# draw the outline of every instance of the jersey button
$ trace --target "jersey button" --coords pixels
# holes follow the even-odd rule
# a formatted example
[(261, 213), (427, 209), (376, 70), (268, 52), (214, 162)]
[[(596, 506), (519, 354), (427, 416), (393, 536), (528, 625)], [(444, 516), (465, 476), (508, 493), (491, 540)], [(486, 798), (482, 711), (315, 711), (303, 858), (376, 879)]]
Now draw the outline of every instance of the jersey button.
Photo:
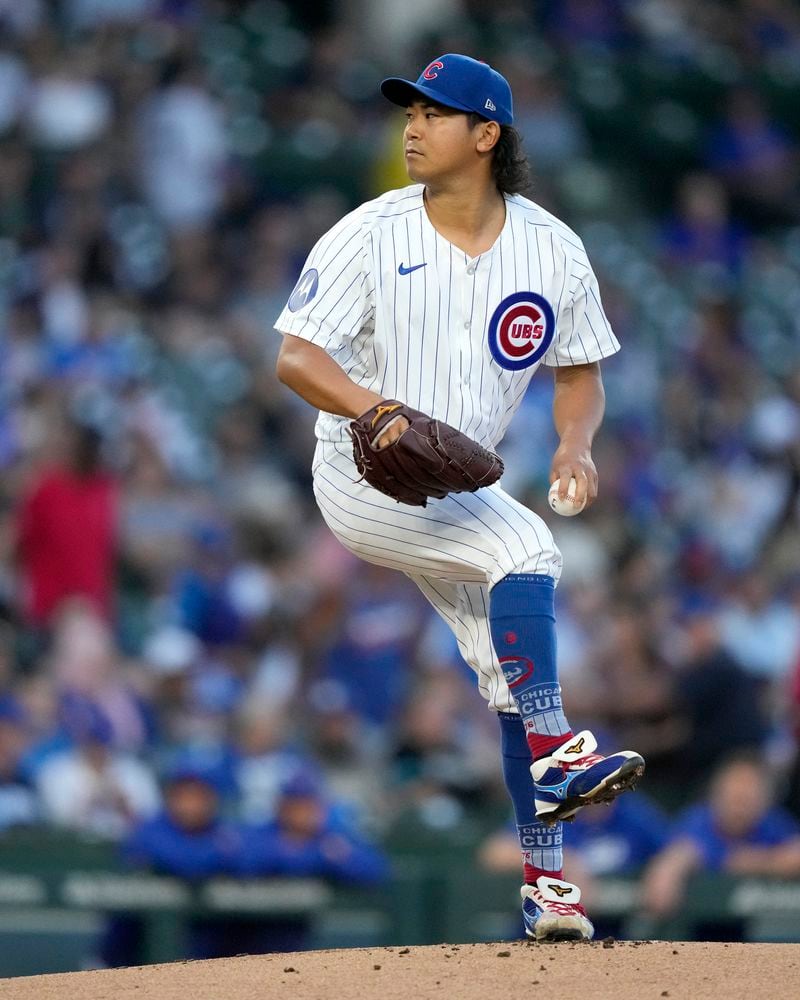
[(464, 328), (468, 330), (471, 326), (471, 322), (469, 319), (464, 322)]
[(467, 273), (470, 275), (474, 275), (476, 269), (475, 265), (471, 265), (467, 267)]

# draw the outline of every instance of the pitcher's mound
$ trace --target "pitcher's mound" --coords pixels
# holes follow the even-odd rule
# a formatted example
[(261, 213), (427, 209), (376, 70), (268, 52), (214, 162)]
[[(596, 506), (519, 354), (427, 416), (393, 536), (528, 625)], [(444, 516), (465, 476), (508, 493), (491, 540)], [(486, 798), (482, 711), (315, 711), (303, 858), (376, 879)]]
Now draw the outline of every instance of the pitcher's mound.
[(800, 976), (800, 949), (792, 944), (618, 942), (608, 939), (587, 944), (529, 945), (524, 942), (359, 949), (255, 956), (123, 969), (0, 980), (0, 996), (5, 1000), (296, 1000), (505, 1000), (511, 997), (540, 997), (555, 1000), (648, 1000), (665, 996), (682, 1000), (750, 1000), (754, 997), (794, 995)]

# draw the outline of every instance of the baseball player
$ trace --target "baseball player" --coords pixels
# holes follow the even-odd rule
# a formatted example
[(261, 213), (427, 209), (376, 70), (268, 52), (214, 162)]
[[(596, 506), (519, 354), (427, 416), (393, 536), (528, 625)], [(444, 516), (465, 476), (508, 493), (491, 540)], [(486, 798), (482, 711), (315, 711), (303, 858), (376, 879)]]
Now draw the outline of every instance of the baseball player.
[(579, 502), (596, 498), (598, 480), (590, 449), (605, 407), (598, 361), (620, 349), (600, 304), (597, 284), (581, 241), (567, 226), (519, 193), (528, 186), (527, 165), (513, 121), (511, 89), (505, 79), (486, 64), (461, 54), (445, 54), (429, 64), (415, 82), (393, 77), (381, 83), (383, 96), (406, 111), (403, 151), (412, 186), (388, 192), (352, 211), (318, 241), (275, 327), (284, 336), (277, 367), (279, 379), (320, 410), (313, 467), (315, 497), (326, 523), (346, 547), (367, 561), (398, 569), (413, 580), (452, 629), (490, 707), (499, 714), (503, 774), (513, 803), (523, 858), (523, 913), (527, 935), (537, 940), (591, 939), (593, 927), (580, 903), (580, 889), (562, 878), (562, 824), (588, 803), (608, 801), (634, 784), (645, 768), (642, 757), (631, 750), (600, 756), (592, 732), (573, 733), (563, 712), (556, 663), (554, 596), (562, 559), (545, 521), (503, 491), (497, 480), (503, 466), (495, 451), (538, 365), (552, 366), (555, 378), (553, 417), (561, 441), (552, 462), (551, 481), (560, 481), (562, 499), (573, 476)]

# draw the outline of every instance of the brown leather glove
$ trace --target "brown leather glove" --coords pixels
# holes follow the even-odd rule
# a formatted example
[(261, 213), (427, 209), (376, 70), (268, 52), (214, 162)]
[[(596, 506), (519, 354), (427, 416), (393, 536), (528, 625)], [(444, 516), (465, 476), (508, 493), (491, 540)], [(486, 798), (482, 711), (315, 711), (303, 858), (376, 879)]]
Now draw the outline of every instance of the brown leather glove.
[[(440, 499), (452, 492), (473, 492), (498, 480), (503, 473), (503, 463), (499, 457), (447, 423), (437, 420), (396, 400), (383, 400), (349, 423), (355, 462), (363, 479), (376, 489), (399, 502), (424, 507), (430, 497)], [(403, 416), (410, 425), (396, 441), (383, 448), (377, 448), (377, 442), (389, 425)]]

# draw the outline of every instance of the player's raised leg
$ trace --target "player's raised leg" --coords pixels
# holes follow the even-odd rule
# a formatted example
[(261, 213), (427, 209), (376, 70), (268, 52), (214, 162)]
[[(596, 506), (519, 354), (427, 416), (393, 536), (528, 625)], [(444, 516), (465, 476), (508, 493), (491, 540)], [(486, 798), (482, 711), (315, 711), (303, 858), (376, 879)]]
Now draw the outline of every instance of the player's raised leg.
[(495, 652), (520, 713), (533, 760), (531, 771), (535, 786), (536, 816), (545, 825), (573, 818), (582, 807), (592, 803), (609, 802), (623, 791), (633, 787), (644, 771), (644, 760), (636, 751), (622, 750), (607, 756), (598, 755), (595, 737), (587, 730), (574, 735), (564, 714), (557, 672), (554, 598), (555, 580), (549, 576), (526, 573), (508, 574), (492, 588), (490, 596), (490, 627)]

